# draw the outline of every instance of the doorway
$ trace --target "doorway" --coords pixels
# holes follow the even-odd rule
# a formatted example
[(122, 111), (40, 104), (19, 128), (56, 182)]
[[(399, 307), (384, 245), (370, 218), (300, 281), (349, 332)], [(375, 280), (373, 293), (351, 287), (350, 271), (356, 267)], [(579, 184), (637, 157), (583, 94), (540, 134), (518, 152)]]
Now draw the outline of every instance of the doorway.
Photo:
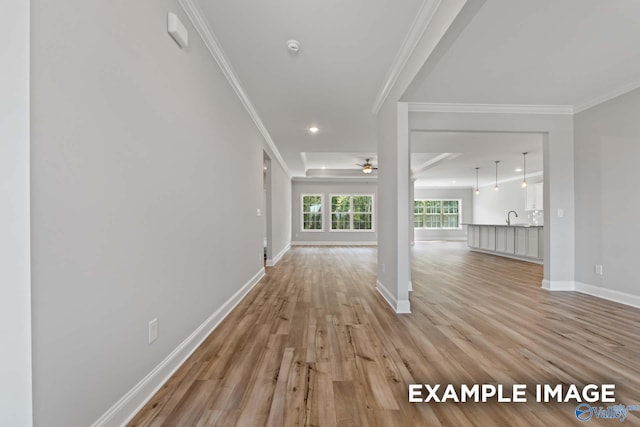
[(263, 218), (263, 224), (262, 228), (263, 232), (264, 264), (269, 267), (273, 265), (272, 232), (272, 203), (271, 168), (271, 159), (267, 153), (263, 151), (263, 188), (262, 209), (264, 213)]

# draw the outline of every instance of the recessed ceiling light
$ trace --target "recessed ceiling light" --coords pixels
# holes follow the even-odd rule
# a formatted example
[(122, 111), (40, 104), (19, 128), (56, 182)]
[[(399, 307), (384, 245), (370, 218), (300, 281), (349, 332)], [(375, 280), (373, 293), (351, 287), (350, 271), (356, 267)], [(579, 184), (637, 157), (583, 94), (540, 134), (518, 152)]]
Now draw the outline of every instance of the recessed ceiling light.
[(313, 133), (317, 133), (319, 130), (319, 128), (314, 126), (313, 126), (309, 128), (309, 132)]
[(456, 180), (452, 180), (452, 182), (454, 185), (457, 181)]
[(321, 169), (325, 170), (326, 168), (326, 166), (322, 166)]
[(516, 167), (515, 172), (521, 172), (524, 170), (521, 168), (517, 168)]

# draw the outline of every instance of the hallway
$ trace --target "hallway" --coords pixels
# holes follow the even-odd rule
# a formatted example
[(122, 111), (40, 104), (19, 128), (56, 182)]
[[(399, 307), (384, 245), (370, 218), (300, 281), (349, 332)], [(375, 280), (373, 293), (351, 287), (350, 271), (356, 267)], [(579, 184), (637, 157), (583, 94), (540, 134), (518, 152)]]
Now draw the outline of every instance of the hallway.
[[(542, 266), (467, 251), (463, 244), (455, 242), (418, 243), (413, 249), (413, 270), (412, 315), (395, 315), (375, 289), (375, 247), (293, 247), (274, 268), (268, 268), (266, 276), (131, 422), (128, 426), (248, 426), (279, 425), (352, 426), (579, 425), (574, 415), (575, 403), (549, 404), (538, 403), (500, 404), (408, 403), (408, 383), (471, 384), (475, 383), (514, 384), (559, 384), (615, 383), (617, 403), (640, 404), (640, 370), (636, 362), (640, 355), (640, 311), (577, 293), (550, 293), (540, 288)], [(637, 413), (629, 412), (629, 424), (640, 423)], [(602, 425), (594, 418), (589, 425)]]

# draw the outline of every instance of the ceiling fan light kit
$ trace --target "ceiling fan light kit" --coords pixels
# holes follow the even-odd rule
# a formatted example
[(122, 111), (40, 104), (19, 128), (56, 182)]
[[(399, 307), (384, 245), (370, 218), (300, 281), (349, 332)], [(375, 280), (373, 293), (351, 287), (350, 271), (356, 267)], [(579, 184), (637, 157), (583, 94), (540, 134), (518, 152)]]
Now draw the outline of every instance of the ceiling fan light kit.
[(371, 174), (373, 171), (378, 169), (378, 167), (372, 165), (369, 158), (366, 158), (364, 164), (359, 164), (357, 165), (362, 167), (362, 172), (365, 174)]

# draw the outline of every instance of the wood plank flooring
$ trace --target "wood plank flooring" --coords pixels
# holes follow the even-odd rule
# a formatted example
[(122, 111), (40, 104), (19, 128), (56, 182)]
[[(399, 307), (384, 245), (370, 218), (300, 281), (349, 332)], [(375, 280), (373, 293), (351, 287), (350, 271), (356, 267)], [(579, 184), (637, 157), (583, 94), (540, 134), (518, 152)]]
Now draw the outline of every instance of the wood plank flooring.
[(405, 426), (491, 426), (640, 425), (640, 412), (630, 412), (627, 421), (590, 419), (586, 424), (575, 419), (575, 403), (542, 404), (529, 397), (529, 403), (465, 403), (408, 403), (408, 383), (471, 384), (475, 383), (512, 384), (563, 384), (615, 383), (617, 403), (640, 404), (640, 310), (576, 293), (551, 293), (541, 289), (542, 266), (469, 251), (459, 242), (418, 243), (413, 250), (413, 286), (410, 315), (395, 315), (375, 289), (376, 248), (361, 247), (294, 247), (275, 267), (267, 269), (267, 275), (137, 415), (128, 426)]

